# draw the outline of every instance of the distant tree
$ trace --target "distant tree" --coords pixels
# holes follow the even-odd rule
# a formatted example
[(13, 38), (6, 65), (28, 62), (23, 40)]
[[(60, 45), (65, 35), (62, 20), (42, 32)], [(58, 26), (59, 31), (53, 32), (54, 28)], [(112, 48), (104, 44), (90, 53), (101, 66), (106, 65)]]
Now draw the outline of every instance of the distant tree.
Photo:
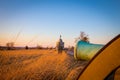
[(7, 48), (8, 50), (13, 49), (14, 45), (14, 42), (8, 42), (10, 43), (6, 43)]
[(37, 49), (42, 49), (44, 48), (40, 45), (37, 45)]
[(89, 41), (88, 35), (84, 32), (80, 32), (80, 36), (76, 38), (75, 39), (75, 43), (79, 41), (80, 40), (82, 40), (86, 42), (90, 42)]

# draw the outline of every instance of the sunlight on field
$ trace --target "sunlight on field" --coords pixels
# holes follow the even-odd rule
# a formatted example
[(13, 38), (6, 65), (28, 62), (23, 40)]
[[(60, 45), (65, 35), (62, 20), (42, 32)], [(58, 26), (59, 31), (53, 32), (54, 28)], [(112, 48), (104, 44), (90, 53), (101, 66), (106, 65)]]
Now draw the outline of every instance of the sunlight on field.
[(53, 50), (40, 50), (35, 49), (31, 50), (16, 50), (4, 51), (0, 51), (0, 76), (1, 80), (47, 80), (45, 79), (50, 80), (72, 80), (76, 79), (81, 70), (88, 62), (82, 61), (78, 61), (74, 60), (73, 56), (69, 55), (64, 52), (61, 54), (57, 54), (57, 51)]

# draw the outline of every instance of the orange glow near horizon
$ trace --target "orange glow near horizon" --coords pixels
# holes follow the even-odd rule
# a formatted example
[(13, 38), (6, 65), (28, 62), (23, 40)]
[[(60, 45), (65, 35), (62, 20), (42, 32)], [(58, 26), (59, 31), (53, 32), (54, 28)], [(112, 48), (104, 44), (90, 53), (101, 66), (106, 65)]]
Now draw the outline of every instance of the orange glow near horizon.
[[(23, 47), (27, 45), (28, 46), (33, 47), (34, 45), (34, 47), (38, 45), (45, 47), (55, 47), (56, 43), (57, 42), (59, 38), (58, 39), (52, 38), (45, 38), (47, 39), (40, 38), (42, 39), (39, 38), (30, 42), (30, 38), (29, 37), (27, 38), (22, 38), (24, 37), (20, 38), (15, 42), (14, 46), (19, 46)], [(90, 41), (91, 43), (100, 44), (105, 44), (111, 40), (113, 38), (104, 39), (106, 38), (102, 39), (98, 38), (97, 39), (91, 38)], [(76, 39), (70, 39), (72, 40), (67, 39), (63, 39), (63, 40), (65, 43), (65, 47), (72, 46), (76, 45), (75, 44), (74, 40)], [(4, 38), (1, 38), (0, 46), (1, 45), (2, 46), (6, 46), (6, 43), (10, 42), (7, 37), (4, 36)], [(10, 41), (13, 42), (15, 41)]]
[[(19, 36), (17, 40), (16, 41), (15, 43), (14, 41), (15, 37), (15, 35), (10, 37), (7, 37), (10, 35), (4, 34), (6, 35), (1, 35), (0, 38), (1, 42), (0, 40), (0, 46), (6, 46), (6, 43), (10, 42), (14, 42), (14, 45), (14, 46), (18, 47), (17, 46), (23, 47), (27, 45), (28, 46), (32, 47), (36, 47), (38, 45), (45, 47), (55, 47), (56, 46), (56, 42), (59, 40), (59, 36), (53, 36), (55, 35), (51, 36), (49, 36), (43, 35), (45, 36), (40, 35), (36, 37), (37, 36), (31, 35), (23, 35), (23, 34)], [(90, 43), (99, 44), (105, 44), (109, 42), (109, 41), (115, 37), (116, 36), (91, 36), (93, 35), (89, 36)], [(69, 38), (67, 35), (66, 37), (64, 36), (63, 35), (62, 39), (65, 45), (65, 47), (74, 46), (75, 46), (75, 37), (71, 36), (69, 36), (74, 38)]]

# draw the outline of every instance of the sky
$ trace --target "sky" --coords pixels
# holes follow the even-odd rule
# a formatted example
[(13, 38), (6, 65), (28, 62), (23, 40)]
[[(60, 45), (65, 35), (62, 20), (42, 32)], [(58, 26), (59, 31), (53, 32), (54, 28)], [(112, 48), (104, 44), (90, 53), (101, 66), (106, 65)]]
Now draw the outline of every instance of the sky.
[(30, 46), (34, 46), (38, 45), (51, 47), (56, 45), (56, 41), (58, 41), (60, 35), (62, 35), (62, 38), (65, 43), (65, 46), (74, 46), (75, 44), (75, 38), (79, 36), (80, 32), (80, 31), (84, 31), (85, 33), (89, 35), (89, 39), (91, 43), (100, 44), (104, 44), (108, 43), (111, 39), (120, 34), (120, 4), (120, 0), (0, 0), (0, 45), (6, 45), (7, 42), (14, 42), (16, 47), (17, 46), (26, 46), (26, 45)]

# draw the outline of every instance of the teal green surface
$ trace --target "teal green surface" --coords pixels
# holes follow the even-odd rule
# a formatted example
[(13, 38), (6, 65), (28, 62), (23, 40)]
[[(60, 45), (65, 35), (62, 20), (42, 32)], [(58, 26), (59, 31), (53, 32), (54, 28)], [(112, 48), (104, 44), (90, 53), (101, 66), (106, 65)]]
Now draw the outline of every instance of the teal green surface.
[(76, 59), (89, 60), (101, 49), (104, 45), (98, 44), (93, 44), (80, 40), (82, 41), (78, 41), (75, 47), (74, 52), (74, 58)]

